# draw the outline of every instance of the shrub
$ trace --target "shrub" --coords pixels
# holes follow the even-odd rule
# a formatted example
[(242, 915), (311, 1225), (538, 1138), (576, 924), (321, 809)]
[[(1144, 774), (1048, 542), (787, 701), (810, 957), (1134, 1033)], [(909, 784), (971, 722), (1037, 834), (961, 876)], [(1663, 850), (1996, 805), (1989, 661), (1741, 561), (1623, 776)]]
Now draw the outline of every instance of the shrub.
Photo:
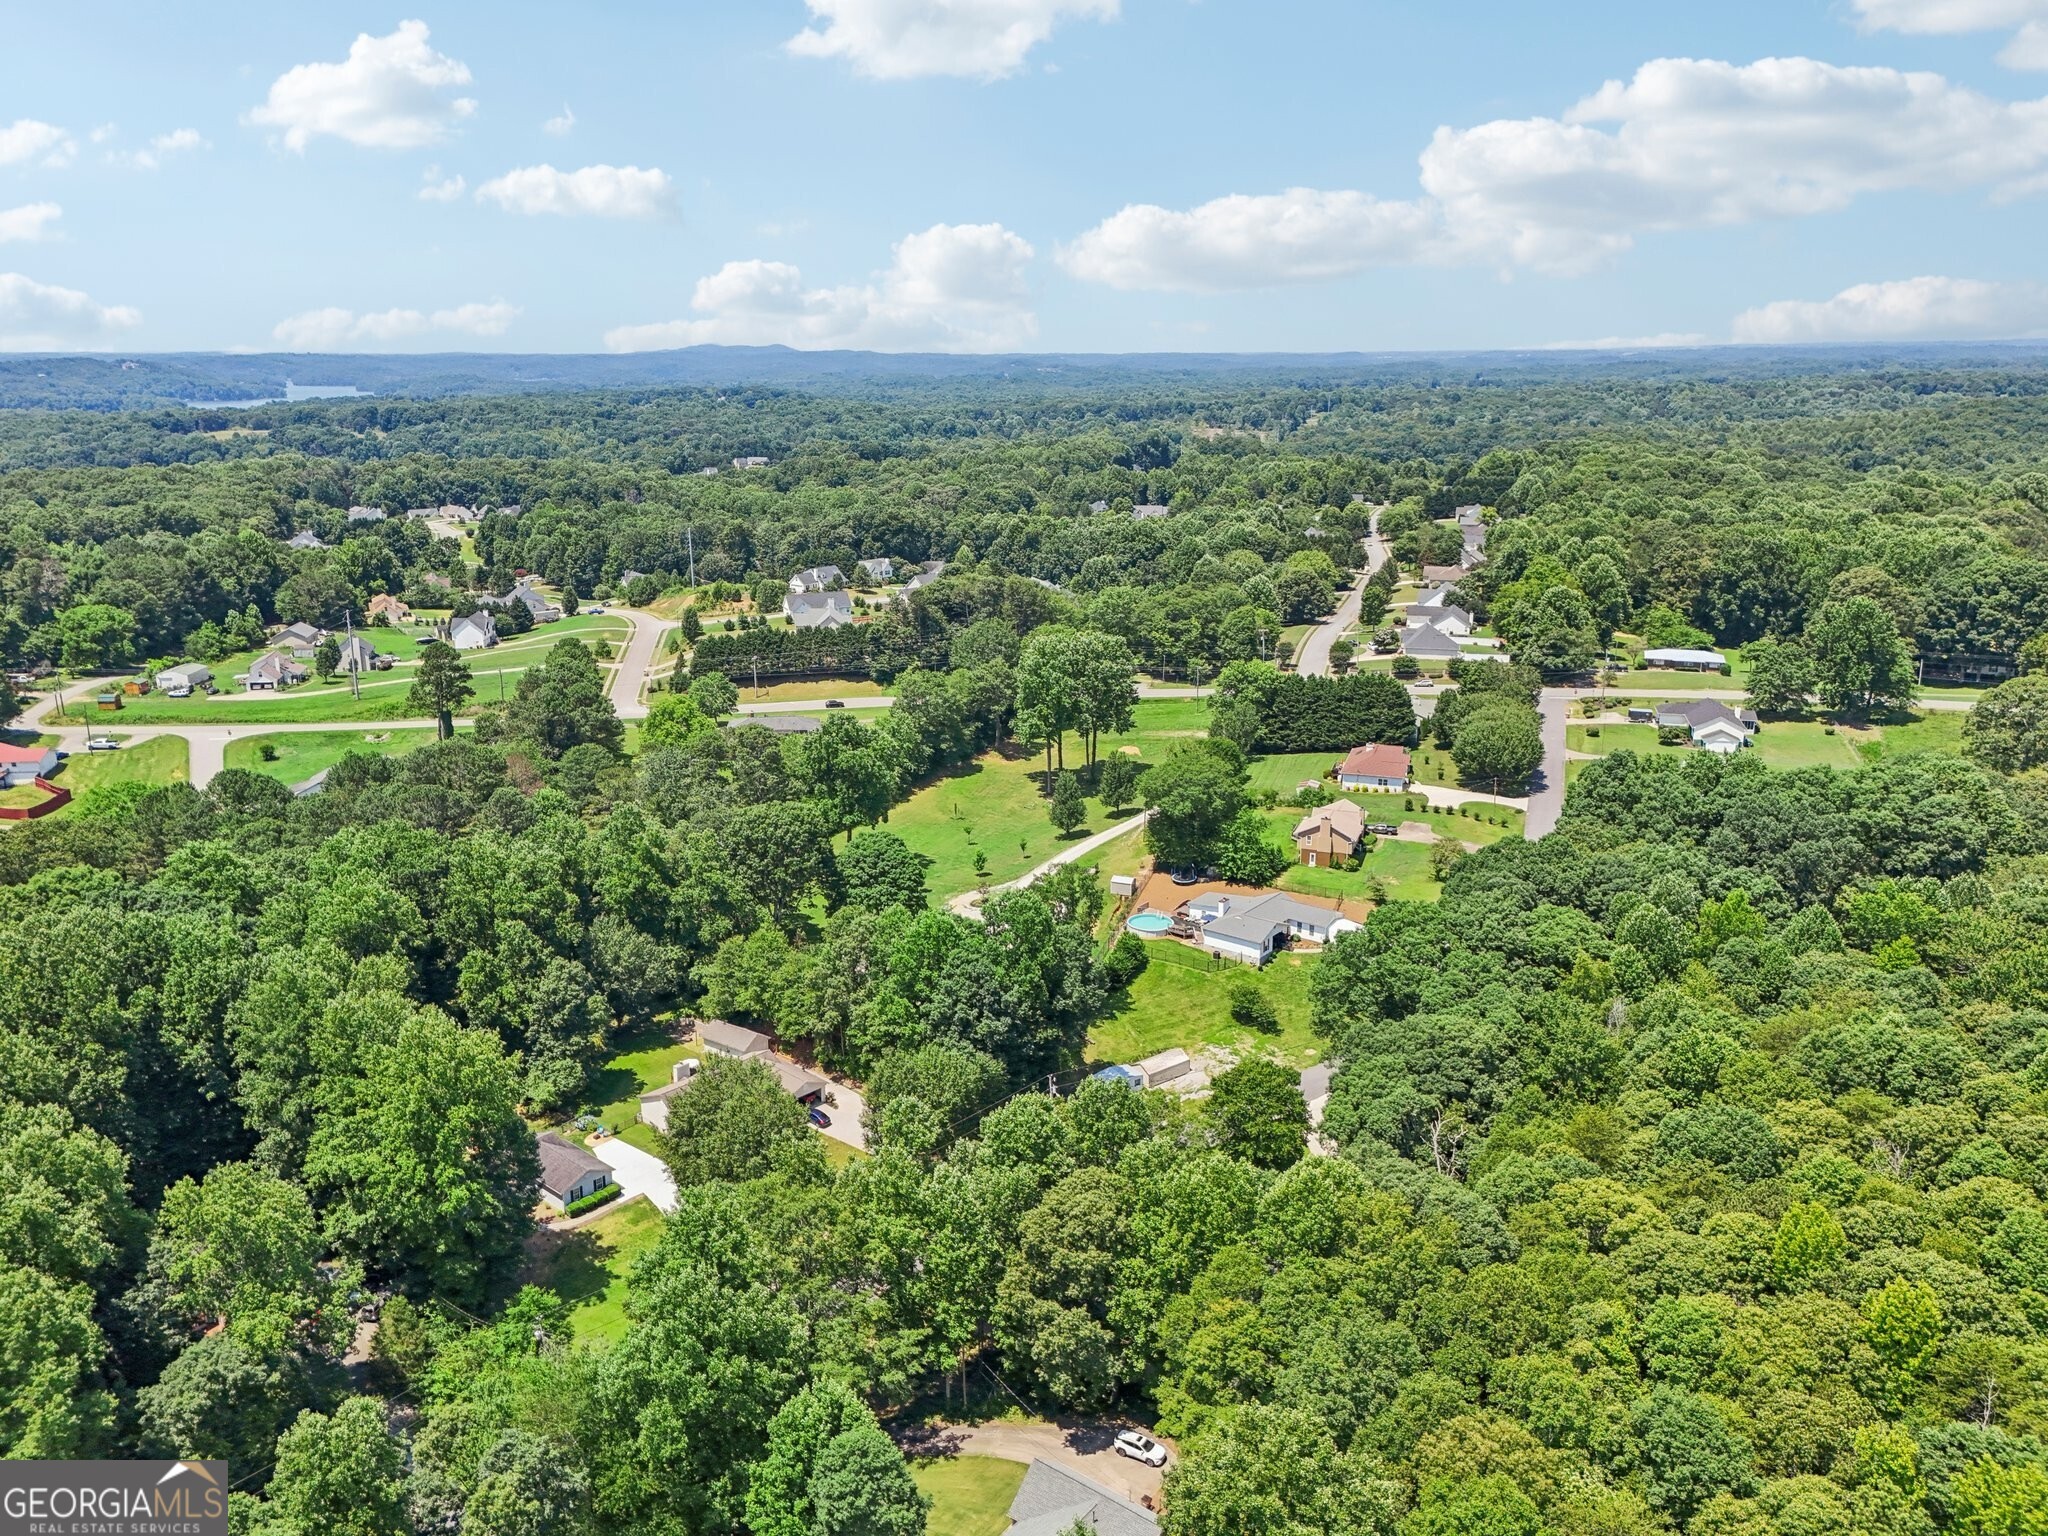
[(577, 1216), (606, 1205), (619, 1197), (623, 1192), (621, 1186), (613, 1182), (592, 1194), (567, 1205), (562, 1213), (565, 1218)]
[(1240, 1026), (1262, 1033), (1277, 1033), (1279, 1028), (1277, 1009), (1251, 975), (1241, 973), (1231, 977), (1227, 985), (1231, 1017)]
[(1150, 960), (1144, 942), (1126, 930), (1101, 963), (1100, 971), (1105, 983), (1112, 992), (1129, 986), (1145, 969)]

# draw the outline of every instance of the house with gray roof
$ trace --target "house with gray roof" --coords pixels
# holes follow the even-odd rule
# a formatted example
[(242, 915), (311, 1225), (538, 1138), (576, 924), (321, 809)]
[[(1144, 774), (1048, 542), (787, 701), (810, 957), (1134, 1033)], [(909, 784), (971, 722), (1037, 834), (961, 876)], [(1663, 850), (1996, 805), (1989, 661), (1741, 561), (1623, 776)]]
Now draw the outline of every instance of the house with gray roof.
[(385, 521), (386, 515), (384, 509), (366, 506), (352, 506), (347, 510), (346, 517), (350, 524)]
[(312, 530), (302, 530), (286, 541), (288, 548), (303, 550), (312, 550), (323, 549), (328, 547)]
[(1229, 959), (1260, 966), (1287, 941), (1296, 938), (1321, 943), (1360, 926), (1337, 910), (1315, 906), (1275, 891), (1247, 896), (1215, 891), (1184, 904), (1183, 915), (1200, 925), (1201, 946)]
[(613, 1182), (612, 1171), (609, 1166), (582, 1147), (553, 1132), (543, 1132), (536, 1139), (541, 1171), (540, 1189), (542, 1202), (557, 1211), (604, 1188)]
[(886, 583), (893, 578), (895, 562), (887, 556), (858, 560), (856, 567), (861, 576), (871, 583), (877, 584)]
[(836, 629), (852, 622), (852, 597), (844, 590), (791, 592), (784, 597), (783, 612), (796, 629)]
[(1008, 1510), (1012, 1524), (1005, 1536), (1065, 1536), (1077, 1526), (1104, 1536), (1156, 1536), (1160, 1528), (1156, 1515), (1091, 1478), (1043, 1459), (1033, 1459)]
[(793, 593), (817, 593), (835, 589), (845, 586), (844, 574), (836, 564), (810, 567), (793, 574), (788, 581), (789, 590)]
[(1168, 517), (1172, 511), (1169, 506), (1161, 504), (1138, 504), (1133, 507), (1131, 515), (1134, 520), (1155, 520)]
[(1401, 648), (1404, 653), (1419, 660), (1455, 660), (1463, 654), (1456, 640), (1432, 624), (1424, 622), (1408, 625), (1400, 633)]
[(1746, 746), (1758, 723), (1754, 711), (1734, 709), (1716, 700), (1665, 701), (1656, 707), (1655, 722), (1659, 728), (1681, 728), (1686, 730), (1693, 745), (1722, 754), (1734, 753)]
[(340, 643), (337, 670), (342, 673), (359, 674), (366, 671), (388, 669), (389, 659), (380, 658), (373, 645), (360, 635), (350, 634)]
[(477, 613), (454, 618), (448, 626), (447, 643), (458, 651), (492, 647), (499, 642), (494, 616), (480, 609)]
[(270, 651), (259, 657), (241, 679), (249, 690), (274, 690), (295, 686), (307, 678), (307, 668), (282, 651)]
[(822, 721), (818, 716), (784, 713), (765, 713), (761, 714), (735, 715), (727, 718), (721, 723), (728, 728), (759, 727), (778, 734), (813, 734), (822, 728)]
[(298, 659), (310, 658), (328, 634), (324, 629), (300, 620), (284, 627), (275, 636), (276, 641)]

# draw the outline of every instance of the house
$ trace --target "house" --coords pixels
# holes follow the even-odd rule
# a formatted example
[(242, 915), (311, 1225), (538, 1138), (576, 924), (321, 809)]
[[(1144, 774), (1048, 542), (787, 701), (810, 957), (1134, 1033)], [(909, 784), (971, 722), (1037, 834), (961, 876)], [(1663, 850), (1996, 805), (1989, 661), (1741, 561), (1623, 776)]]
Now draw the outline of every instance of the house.
[(11, 788), (31, 784), (37, 777), (47, 777), (59, 764), (59, 752), (54, 746), (22, 746), (0, 743), (0, 787)]
[(1661, 648), (1644, 650), (1642, 660), (1651, 666), (1700, 671), (1717, 671), (1727, 664), (1727, 658), (1721, 653), (1713, 650), (1682, 648)]
[(864, 578), (877, 585), (888, 582), (893, 578), (894, 561), (887, 557), (861, 559), (857, 563), (857, 569)]
[(1461, 568), (1469, 570), (1483, 563), (1486, 557), (1487, 528), (1481, 523), (1461, 527), (1463, 546), (1460, 559)]
[(1440, 632), (1455, 639), (1469, 636), (1475, 626), (1475, 617), (1469, 610), (1454, 604), (1447, 603), (1430, 612), (1427, 622)]
[(283, 652), (271, 651), (258, 658), (240, 679), (248, 689), (254, 691), (283, 689), (301, 683), (307, 678), (307, 668)]
[(742, 456), (732, 459), (732, 465), (734, 469), (744, 470), (767, 467), (770, 461), (766, 456)]
[(1463, 654), (1456, 640), (1430, 623), (1420, 622), (1405, 627), (1400, 633), (1401, 648), (1404, 653), (1420, 660), (1458, 660)]
[(742, 1058), (766, 1053), (769, 1049), (768, 1037), (758, 1032), (720, 1020), (701, 1020), (697, 1027), (698, 1038), (705, 1051), (711, 1054), (729, 1057)]
[(1145, 1088), (1158, 1088), (1187, 1076), (1192, 1070), (1193, 1064), (1188, 1052), (1182, 1048), (1174, 1047), (1144, 1059), (1134, 1065)]
[(292, 784), (288, 786), (293, 798), (302, 799), (324, 792), (330, 770), (323, 768), (308, 778)]
[(543, 1203), (558, 1211), (610, 1185), (614, 1181), (610, 1167), (582, 1147), (552, 1132), (543, 1132), (536, 1137), (541, 1170), (540, 1190)]
[(1462, 526), (1482, 526), (1483, 508), (1480, 504), (1466, 504), (1455, 509), (1456, 521)]
[(765, 1053), (747, 1059), (759, 1060), (775, 1074), (785, 1090), (800, 1103), (807, 1106), (820, 1102), (828, 1086), (827, 1082), (795, 1062)]
[(816, 716), (782, 713), (739, 715), (728, 717), (721, 723), (728, 728), (757, 727), (779, 734), (805, 734), (817, 732), (822, 728), (822, 720)]
[(559, 620), (562, 616), (561, 609), (547, 599), (530, 584), (532, 578), (523, 578), (515, 583), (505, 602), (516, 602), (525, 607), (536, 623), (549, 623)]
[(637, 570), (629, 569), (620, 573), (615, 584), (619, 588), (627, 587), (638, 581), (646, 578), (646, 574)]
[(448, 576), (433, 572), (417, 572), (415, 578), (422, 586), (435, 588), (444, 591), (452, 591), (452, 581)]
[(411, 610), (402, 600), (388, 593), (380, 593), (371, 597), (367, 606), (367, 615), (373, 621), (381, 616), (391, 623), (405, 623), (412, 619)]
[(1098, 1536), (1156, 1536), (1160, 1528), (1156, 1515), (1082, 1474), (1041, 1459), (1033, 1459), (1007, 1511), (1012, 1524), (1004, 1536), (1068, 1536), (1077, 1526)]
[(1108, 509), (1110, 504), (1105, 500), (1097, 500), (1090, 503), (1090, 511), (1094, 513), (1105, 513)]
[[(764, 1041), (761, 1049), (739, 1054), (736, 1059), (758, 1061), (774, 1073), (785, 1089), (801, 1104), (808, 1106), (820, 1102), (829, 1086), (827, 1082), (798, 1064), (773, 1055), (766, 1049), (765, 1038), (751, 1031), (737, 1030), (738, 1034)], [(638, 1118), (658, 1130), (667, 1131), (672, 1101), (690, 1086), (700, 1068), (697, 1059), (685, 1059), (673, 1064), (671, 1081), (640, 1094), (638, 1104)], [(736, 1027), (707, 1020), (700, 1028), (700, 1037), (711, 1024), (730, 1030)]]
[(1425, 584), (1452, 584), (1465, 577), (1466, 571), (1462, 565), (1452, 565), (1446, 566), (1425, 564), (1422, 569), (1422, 578)]
[(1660, 729), (1681, 728), (1687, 730), (1694, 745), (1719, 753), (1727, 754), (1742, 750), (1758, 726), (1754, 711), (1736, 710), (1716, 700), (1667, 701), (1656, 707), (1655, 722)]
[(1158, 504), (1140, 504), (1133, 507), (1131, 515), (1134, 520), (1153, 520), (1168, 517), (1171, 510), (1169, 506)]
[(1410, 755), (1404, 747), (1369, 743), (1353, 748), (1337, 767), (1336, 774), (1339, 787), (1346, 790), (1401, 791), (1406, 788), (1410, 775)]
[(456, 618), (448, 626), (447, 643), (457, 651), (493, 647), (498, 641), (495, 620), (488, 612), (480, 611), (470, 615)]
[(383, 509), (365, 506), (351, 506), (346, 513), (346, 520), (352, 524), (379, 522), (385, 520), (386, 514)]
[(796, 629), (836, 629), (852, 622), (852, 598), (844, 590), (791, 592), (784, 597), (783, 612)]
[(423, 520), (436, 516), (439, 509), (431, 505), (405, 509), (403, 515), (406, 520)]
[(1333, 867), (1353, 858), (1365, 834), (1364, 813), (1355, 801), (1339, 800), (1309, 811), (1297, 824), (1292, 834), (1300, 863), (1312, 867)]
[(167, 697), (178, 698), (187, 696), (211, 682), (213, 674), (206, 665), (190, 663), (162, 669), (156, 675), (156, 685)]
[(497, 508), (497, 515), (511, 517), (519, 517), (524, 512), (522, 503), (506, 503)]
[(287, 547), (300, 550), (310, 550), (323, 549), (329, 547), (310, 530), (302, 530), (286, 541)]
[(325, 639), (327, 632), (319, 627), (300, 621), (285, 627), (276, 634), (275, 640), (299, 659), (310, 658)]
[(1440, 583), (1421, 590), (1414, 601), (1410, 606), (1411, 610), (1437, 610), (1454, 603), (1454, 595), (1451, 585)]
[(839, 567), (835, 564), (806, 568), (789, 577), (788, 586), (791, 593), (818, 593), (836, 589), (845, 586), (844, 575)]
[(1182, 915), (1199, 925), (1201, 946), (1226, 958), (1260, 966), (1287, 941), (1296, 937), (1320, 943), (1361, 926), (1334, 910), (1313, 906), (1276, 891), (1248, 897), (1227, 893), (1212, 893), (1183, 904)]
[(906, 602), (908, 594), (926, 587), (941, 576), (947, 568), (947, 562), (934, 560), (925, 562), (919, 572), (911, 577), (897, 594), (896, 601), (900, 603)]
[(351, 634), (340, 643), (337, 670), (342, 673), (357, 674), (372, 670), (387, 670), (390, 664), (389, 658), (380, 657), (373, 646), (361, 636)]

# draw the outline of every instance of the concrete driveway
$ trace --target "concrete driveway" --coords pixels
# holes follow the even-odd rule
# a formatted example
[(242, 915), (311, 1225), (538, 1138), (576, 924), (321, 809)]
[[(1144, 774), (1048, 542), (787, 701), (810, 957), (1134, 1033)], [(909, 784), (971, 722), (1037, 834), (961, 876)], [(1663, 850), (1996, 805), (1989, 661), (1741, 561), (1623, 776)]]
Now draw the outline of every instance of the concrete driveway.
[(623, 1199), (643, 1194), (664, 1213), (674, 1213), (678, 1204), (677, 1191), (666, 1165), (653, 1155), (615, 1137), (592, 1141), (588, 1147), (590, 1153), (611, 1167), (616, 1181), (624, 1193)]
[[(1072, 1420), (1062, 1424), (1039, 1421), (993, 1421), (976, 1426), (940, 1424), (919, 1426), (899, 1439), (907, 1456), (921, 1460), (962, 1455), (982, 1455), (1026, 1463), (1039, 1458), (1088, 1477), (1135, 1502), (1159, 1506), (1165, 1468), (1152, 1468), (1117, 1454), (1110, 1448), (1117, 1430), (1130, 1426), (1120, 1422)], [(1169, 1467), (1177, 1457), (1169, 1444)]]
[(863, 1095), (852, 1086), (836, 1080), (830, 1080), (829, 1097), (833, 1102), (824, 1106), (831, 1123), (820, 1130), (820, 1134), (864, 1152), (866, 1148), (864, 1123), (866, 1106)]

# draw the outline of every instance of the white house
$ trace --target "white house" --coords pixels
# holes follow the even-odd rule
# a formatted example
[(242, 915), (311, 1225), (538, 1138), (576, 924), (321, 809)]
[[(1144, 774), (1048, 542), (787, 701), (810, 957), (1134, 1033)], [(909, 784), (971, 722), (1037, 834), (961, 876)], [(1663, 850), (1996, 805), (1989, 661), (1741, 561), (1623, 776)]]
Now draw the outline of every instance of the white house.
[(1728, 662), (1724, 654), (1714, 650), (1683, 648), (1658, 648), (1643, 651), (1643, 660), (1651, 666), (1696, 671), (1717, 671)]
[(1410, 756), (1406, 749), (1389, 745), (1371, 744), (1353, 748), (1337, 767), (1337, 781), (1341, 789), (1398, 792), (1406, 789), (1410, 775)]
[(310, 530), (301, 530), (286, 541), (288, 547), (301, 550), (323, 549), (329, 547)]
[(1301, 938), (1320, 943), (1361, 926), (1334, 910), (1313, 906), (1276, 892), (1249, 897), (1214, 892), (1186, 903), (1182, 913), (1200, 925), (1202, 946), (1223, 957), (1260, 966), (1289, 938)]
[(360, 635), (348, 635), (339, 646), (338, 670), (344, 673), (358, 674), (378, 668), (379, 657), (374, 647)]
[(1422, 620), (1411, 623), (1401, 630), (1399, 637), (1401, 649), (1406, 655), (1421, 660), (1457, 660), (1464, 654), (1455, 638), (1430, 622)]
[(732, 459), (732, 465), (735, 469), (744, 470), (767, 467), (770, 461), (766, 456), (742, 456)]
[(842, 590), (793, 592), (784, 595), (783, 612), (796, 629), (836, 629), (851, 623), (853, 618), (852, 599), (850, 594)]
[(541, 1200), (545, 1204), (558, 1212), (608, 1186), (614, 1181), (610, 1167), (583, 1148), (552, 1132), (543, 1132), (536, 1138), (541, 1170)]
[(212, 680), (211, 669), (201, 664), (191, 663), (162, 669), (155, 676), (157, 687), (168, 697), (186, 697)]
[(0, 743), (0, 787), (10, 788), (31, 783), (37, 777), (45, 777), (57, 767), (60, 755), (54, 746), (19, 746)]
[(307, 675), (305, 667), (283, 652), (273, 651), (266, 653), (255, 661), (242, 679), (247, 688), (254, 691), (273, 690), (293, 686), (304, 681)]
[(835, 564), (807, 568), (792, 575), (787, 583), (791, 593), (819, 593), (845, 586), (845, 578), (840, 568)]
[(1456, 639), (1471, 635), (1475, 623), (1473, 613), (1462, 607), (1448, 603), (1432, 611), (1427, 622), (1441, 633)]
[(856, 567), (863, 578), (872, 583), (877, 584), (887, 583), (893, 578), (894, 568), (894, 561), (886, 556), (859, 560)]
[(1739, 751), (1749, 744), (1748, 733), (1737, 724), (1723, 719), (1714, 719), (1693, 728), (1691, 738), (1694, 745), (1708, 751), (1725, 755)]
[(276, 641), (291, 652), (293, 656), (302, 659), (310, 658), (326, 636), (326, 631), (314, 625), (301, 621), (283, 627), (275, 637)]
[(481, 611), (471, 615), (455, 618), (449, 626), (447, 643), (456, 650), (470, 650), (493, 646), (499, 641), (493, 616)]
[(1716, 700), (1666, 701), (1656, 707), (1654, 718), (1659, 728), (1682, 728), (1688, 731), (1694, 745), (1722, 754), (1733, 753), (1748, 745), (1750, 735), (1757, 729), (1757, 719), (1753, 711), (1734, 709)]

